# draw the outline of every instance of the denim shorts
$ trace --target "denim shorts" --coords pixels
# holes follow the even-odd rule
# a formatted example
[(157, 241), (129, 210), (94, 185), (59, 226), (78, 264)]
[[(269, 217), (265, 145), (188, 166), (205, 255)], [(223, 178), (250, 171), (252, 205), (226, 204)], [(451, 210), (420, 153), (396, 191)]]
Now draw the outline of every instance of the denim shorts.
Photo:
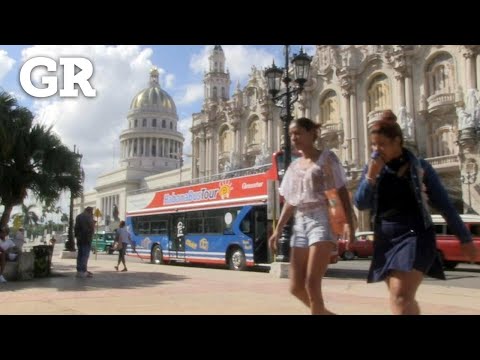
[(291, 238), (290, 245), (291, 247), (306, 248), (316, 243), (326, 241), (337, 243), (337, 238), (333, 234), (329, 222), (327, 210), (311, 210), (307, 212), (301, 212), (297, 211), (293, 228), (293, 234)]

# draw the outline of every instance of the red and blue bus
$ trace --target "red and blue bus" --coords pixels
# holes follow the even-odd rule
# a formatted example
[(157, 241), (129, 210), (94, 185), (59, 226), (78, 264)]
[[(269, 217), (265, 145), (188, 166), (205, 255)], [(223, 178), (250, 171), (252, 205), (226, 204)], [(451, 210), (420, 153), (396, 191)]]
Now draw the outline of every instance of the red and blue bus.
[[(127, 208), (126, 225), (136, 245), (137, 255), (157, 264), (167, 264), (171, 262), (180, 262), (227, 265), (231, 270), (242, 270), (256, 265), (270, 263), (272, 258), (268, 246), (268, 238), (271, 233), (274, 223), (269, 219), (278, 217), (278, 197), (275, 193), (278, 188), (278, 180), (282, 177), (281, 164), (284, 154), (280, 152), (273, 155), (272, 164), (216, 175), (206, 182), (127, 196)], [(331, 262), (336, 262), (336, 255)]]

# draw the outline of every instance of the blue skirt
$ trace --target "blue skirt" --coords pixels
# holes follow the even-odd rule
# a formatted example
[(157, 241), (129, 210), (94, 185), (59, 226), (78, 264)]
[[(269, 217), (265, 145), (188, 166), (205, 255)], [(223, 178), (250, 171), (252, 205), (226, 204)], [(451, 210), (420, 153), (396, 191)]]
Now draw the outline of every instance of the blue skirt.
[(440, 258), (436, 249), (436, 243), (435, 234), (433, 226), (425, 230), (420, 219), (409, 216), (397, 216), (387, 219), (380, 219), (376, 226), (373, 257), (367, 280), (368, 284), (385, 280), (393, 270), (406, 272), (417, 270), (431, 277), (445, 280), (445, 276)]

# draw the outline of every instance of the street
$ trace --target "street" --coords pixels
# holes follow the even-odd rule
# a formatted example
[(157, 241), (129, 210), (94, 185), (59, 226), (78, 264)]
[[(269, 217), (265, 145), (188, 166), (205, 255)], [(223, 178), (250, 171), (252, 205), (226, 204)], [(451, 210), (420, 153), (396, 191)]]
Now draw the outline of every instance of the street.
[[(480, 289), (480, 266), (471, 264), (459, 264), (455, 270), (445, 270), (447, 281), (434, 279), (427, 277), (423, 280), (425, 284), (439, 285), (443, 286), (465, 288)], [(339, 260), (338, 263), (330, 265), (326, 275), (327, 278), (351, 280), (353, 279), (358, 280), (366, 279), (370, 263), (370, 259), (359, 259), (350, 261)], [(98, 253), (98, 260), (112, 260), (112, 267), (115, 265), (118, 258), (118, 254), (108, 255), (104, 253)], [(140, 263), (143, 261), (135, 256), (126, 256), (127, 266), (129, 262)], [(204, 266), (184, 264), (171, 265), (174, 266), (187, 266), (192, 267), (207, 268), (210, 266)], [(91, 254), (90, 260), (93, 264), (95, 260), (95, 254)], [(269, 270), (262, 267), (255, 270), (265, 272)], [(150, 261), (144, 260), (145, 264)], [(151, 266), (159, 266), (157, 265), (151, 264)], [(220, 267), (210, 267), (217, 269)]]

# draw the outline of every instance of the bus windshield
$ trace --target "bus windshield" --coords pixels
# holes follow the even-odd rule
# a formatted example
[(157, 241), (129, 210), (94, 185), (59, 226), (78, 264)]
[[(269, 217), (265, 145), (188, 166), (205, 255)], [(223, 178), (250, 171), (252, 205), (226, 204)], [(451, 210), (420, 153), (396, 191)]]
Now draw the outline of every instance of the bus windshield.
[[(278, 152), (275, 156), (278, 179), (280, 181), (282, 180), (285, 172), (284, 168), (284, 164), (285, 158), (283, 150), (282, 152)], [(292, 152), (291, 157), (291, 163), (300, 157), (301, 157), (300, 153), (296, 152)]]

